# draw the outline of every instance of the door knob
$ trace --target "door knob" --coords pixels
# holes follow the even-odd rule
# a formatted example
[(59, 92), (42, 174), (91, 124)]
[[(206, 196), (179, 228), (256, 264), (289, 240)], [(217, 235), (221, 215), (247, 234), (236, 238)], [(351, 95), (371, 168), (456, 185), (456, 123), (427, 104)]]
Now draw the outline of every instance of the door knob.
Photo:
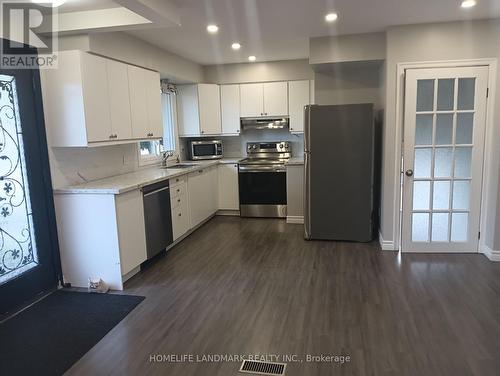
[(409, 170), (406, 170), (405, 174), (407, 175), (405, 176), (412, 177), (414, 173), (415, 172), (411, 169), (408, 169)]

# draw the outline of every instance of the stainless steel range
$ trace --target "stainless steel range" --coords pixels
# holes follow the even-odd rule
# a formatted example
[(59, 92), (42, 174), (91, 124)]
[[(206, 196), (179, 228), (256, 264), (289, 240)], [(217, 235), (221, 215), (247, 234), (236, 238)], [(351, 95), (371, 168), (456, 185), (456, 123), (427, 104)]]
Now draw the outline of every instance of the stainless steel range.
[(286, 163), (291, 156), (291, 146), (289, 142), (257, 142), (247, 143), (247, 158), (239, 162), (239, 180), (240, 214), (244, 217), (266, 217), (285, 218), (287, 209), (286, 172)]

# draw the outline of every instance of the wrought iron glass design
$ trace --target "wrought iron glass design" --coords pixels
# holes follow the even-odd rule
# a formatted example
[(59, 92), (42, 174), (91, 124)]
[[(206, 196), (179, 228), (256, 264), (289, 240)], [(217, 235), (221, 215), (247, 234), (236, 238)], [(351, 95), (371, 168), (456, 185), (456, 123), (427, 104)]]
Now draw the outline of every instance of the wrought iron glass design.
[(0, 284), (7, 282), (38, 265), (38, 261), (34, 231), (33, 221), (24, 153), (24, 149), (17, 97), (15, 77), (0, 74)]

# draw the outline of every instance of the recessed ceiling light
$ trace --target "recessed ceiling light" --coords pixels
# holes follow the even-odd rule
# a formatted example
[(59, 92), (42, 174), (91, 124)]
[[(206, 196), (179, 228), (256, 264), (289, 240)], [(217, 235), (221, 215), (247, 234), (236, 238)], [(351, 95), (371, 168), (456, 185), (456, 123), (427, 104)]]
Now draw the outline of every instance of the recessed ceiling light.
[(463, 2), (462, 0), (461, 7), (464, 8), (470, 8), (474, 7), (477, 3), (476, 0), (464, 0)]
[(251, 63), (252, 62), (256, 61), (256, 56), (252, 55), (248, 57), (248, 59)]
[(236, 42), (232, 44), (231, 47), (234, 50), (239, 50), (241, 48), (241, 44), (237, 42)]
[(330, 13), (329, 13), (325, 16), (325, 20), (328, 22), (333, 22), (337, 20), (338, 18), (338, 14), (334, 12)]
[(214, 24), (211, 24), (207, 26), (207, 31), (210, 33), (214, 34), (218, 32), (219, 28), (218, 26)]
[(31, 0), (31, 2), (35, 3), (48, 4), (50, 3), (52, 7), (58, 7), (62, 5), (67, 1), (65, 0)]

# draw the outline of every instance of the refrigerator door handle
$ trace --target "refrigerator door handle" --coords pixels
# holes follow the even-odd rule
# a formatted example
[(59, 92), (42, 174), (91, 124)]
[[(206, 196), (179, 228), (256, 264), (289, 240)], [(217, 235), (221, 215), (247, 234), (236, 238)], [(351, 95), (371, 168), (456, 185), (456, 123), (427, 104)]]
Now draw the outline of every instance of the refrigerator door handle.
[(304, 109), (304, 148), (305, 152), (309, 152), (310, 150), (310, 117), (311, 107), (310, 105), (306, 105)]
[(305, 151), (304, 156), (304, 189), (304, 235), (305, 239), (311, 239), (311, 206), (310, 199), (311, 201), (310, 192), (310, 153)]

